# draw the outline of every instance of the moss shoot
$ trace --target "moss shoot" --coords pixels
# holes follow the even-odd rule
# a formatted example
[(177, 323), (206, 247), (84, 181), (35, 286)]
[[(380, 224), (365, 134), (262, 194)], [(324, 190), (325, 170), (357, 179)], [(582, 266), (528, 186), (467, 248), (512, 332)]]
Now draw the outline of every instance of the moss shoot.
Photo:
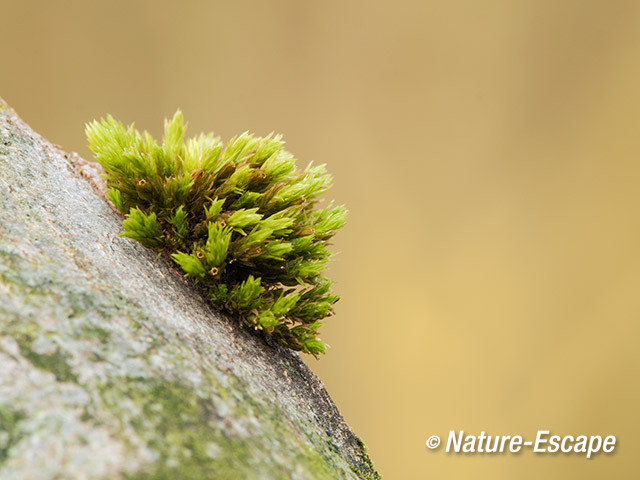
[(331, 255), (328, 245), (335, 232), (345, 224), (347, 213), (345, 207), (330, 205), (317, 209), (318, 197), (330, 188), (332, 179), (323, 165), (298, 170), (295, 158), (285, 150), (281, 136), (258, 137), (247, 133), (234, 137), (225, 145), (213, 134), (202, 134), (185, 141), (185, 126), (182, 113), (178, 110), (170, 121), (166, 120), (162, 145), (157, 143), (147, 131), (141, 133), (132, 126), (127, 127), (110, 116), (87, 125), (86, 132), (91, 150), (105, 170), (110, 200), (125, 216), (123, 234), (168, 257), (180, 266), (185, 274), (203, 286), (214, 304), (246, 324), (271, 334), (275, 340), (286, 347), (315, 355), (325, 352), (326, 345), (317, 337), (323, 319), (332, 314), (332, 306), (339, 298), (330, 291), (332, 283), (323, 274)]

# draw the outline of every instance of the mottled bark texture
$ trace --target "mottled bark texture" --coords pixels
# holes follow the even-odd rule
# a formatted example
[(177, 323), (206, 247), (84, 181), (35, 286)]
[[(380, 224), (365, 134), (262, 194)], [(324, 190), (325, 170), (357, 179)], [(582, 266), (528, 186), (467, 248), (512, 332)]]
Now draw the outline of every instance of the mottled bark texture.
[(89, 169), (32, 131), (5, 103), (0, 101), (0, 479), (263, 479), (378, 478), (363, 444), (347, 426), (321, 383), (295, 353), (272, 344), (261, 334), (245, 330), (215, 311), (197, 289), (165, 260), (128, 239), (119, 237), (120, 219), (82, 173)]

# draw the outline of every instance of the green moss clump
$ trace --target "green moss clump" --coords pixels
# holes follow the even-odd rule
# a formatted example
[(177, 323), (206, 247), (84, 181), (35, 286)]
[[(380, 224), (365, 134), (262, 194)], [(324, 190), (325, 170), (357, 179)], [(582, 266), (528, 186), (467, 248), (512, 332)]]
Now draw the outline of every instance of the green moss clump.
[(339, 298), (330, 291), (332, 283), (323, 274), (331, 255), (327, 247), (336, 230), (345, 225), (347, 212), (344, 207), (331, 204), (321, 210), (316, 208), (318, 197), (330, 188), (331, 177), (322, 165), (299, 170), (294, 157), (285, 150), (280, 136), (257, 137), (247, 133), (234, 137), (225, 145), (211, 134), (202, 134), (186, 141), (183, 114), (179, 111), (165, 124), (163, 144), (158, 144), (147, 131), (141, 133), (131, 126), (127, 127), (110, 116), (87, 125), (86, 134), (97, 161), (105, 168), (110, 200), (125, 216), (123, 234), (167, 256), (180, 265), (185, 273), (204, 286), (215, 305), (239, 318), (246, 324), (269, 333), (281, 344), (292, 349), (316, 355), (325, 351), (326, 346), (316, 337), (322, 320), (332, 313), (332, 306)]

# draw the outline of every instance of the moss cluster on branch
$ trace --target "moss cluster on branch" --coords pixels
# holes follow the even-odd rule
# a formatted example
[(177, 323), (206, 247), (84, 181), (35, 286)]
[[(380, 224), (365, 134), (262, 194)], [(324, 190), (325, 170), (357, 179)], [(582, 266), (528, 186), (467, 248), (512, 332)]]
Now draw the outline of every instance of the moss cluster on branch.
[(269, 333), (280, 343), (292, 349), (316, 355), (325, 351), (326, 346), (317, 336), (321, 320), (332, 313), (332, 306), (339, 298), (330, 291), (332, 283), (323, 274), (331, 255), (327, 247), (336, 230), (345, 224), (347, 213), (345, 207), (330, 205), (317, 209), (318, 197), (329, 189), (332, 181), (324, 166), (309, 165), (302, 171), (297, 168), (295, 158), (285, 150), (280, 136), (257, 137), (247, 133), (234, 137), (225, 145), (213, 134), (201, 134), (185, 141), (185, 126), (182, 113), (178, 110), (171, 120), (165, 120), (164, 137), (161, 145), (147, 132), (139, 132), (133, 125), (126, 127), (111, 116), (88, 124), (85, 132), (96, 159), (105, 169), (110, 201), (125, 215), (123, 234), (167, 256), (180, 265), (184, 272), (205, 287), (214, 304), (251, 326)]

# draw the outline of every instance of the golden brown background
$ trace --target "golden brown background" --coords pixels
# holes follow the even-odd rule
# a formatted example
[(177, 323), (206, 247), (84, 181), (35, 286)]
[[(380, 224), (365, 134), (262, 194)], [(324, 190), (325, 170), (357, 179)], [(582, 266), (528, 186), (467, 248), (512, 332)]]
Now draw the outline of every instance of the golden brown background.
[[(331, 196), (350, 208), (350, 222), (334, 241), (341, 253), (330, 271), (343, 298), (322, 333), (332, 348), (322, 360), (306, 359), (323, 380), (348, 422), (368, 445), (375, 464), (387, 479), (467, 478), (524, 479), (555, 478), (637, 478), (640, 461), (639, 381), (640, 253), (640, 1), (400, 1), (384, 2), (270, 1), (196, 2), (120, 1), (0, 1), (0, 94), (37, 130), (66, 149), (86, 154), (83, 123), (107, 112), (159, 135), (162, 119), (181, 106), (193, 132), (214, 130), (225, 138), (242, 131), (281, 132), (301, 162), (326, 162), (336, 181)], [(618, 435), (616, 453), (589, 460), (573, 455), (449, 455), (424, 448), (427, 436), (455, 430), (533, 436), (542, 427), (559, 434)]]

